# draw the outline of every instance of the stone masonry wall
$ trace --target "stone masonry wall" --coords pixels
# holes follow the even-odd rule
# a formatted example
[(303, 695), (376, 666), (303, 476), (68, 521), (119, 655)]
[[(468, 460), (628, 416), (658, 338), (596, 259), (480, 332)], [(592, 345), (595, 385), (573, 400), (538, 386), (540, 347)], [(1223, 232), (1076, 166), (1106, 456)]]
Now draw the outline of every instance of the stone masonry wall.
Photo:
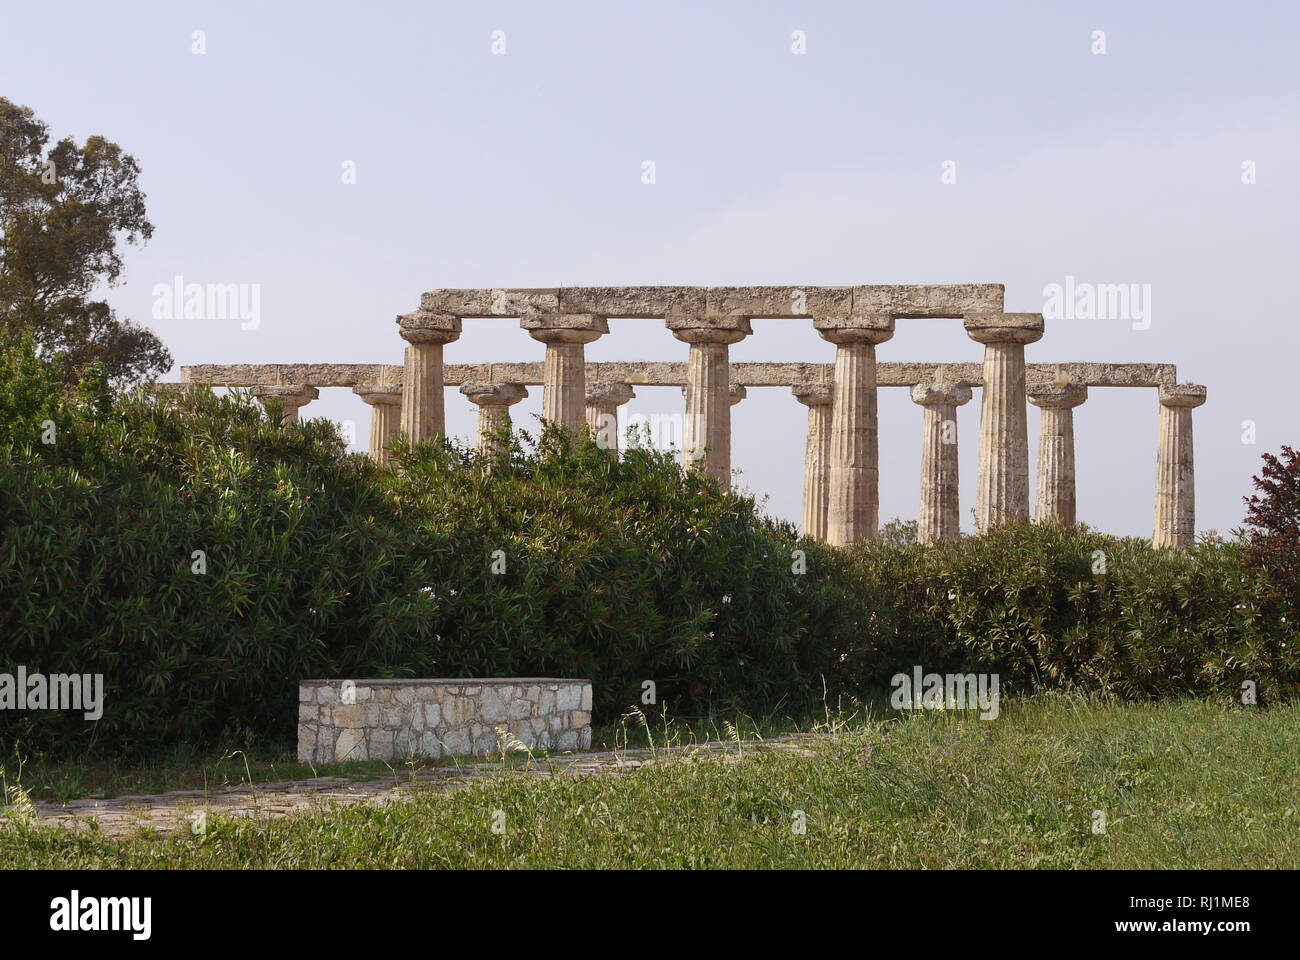
[(542, 678), (497, 679), (305, 680), (299, 686), (298, 759), (304, 763), (330, 763), (354, 760), (457, 756), (494, 753), (501, 748), (502, 730), (529, 748), (565, 750), (590, 748), (592, 688), (589, 680)]

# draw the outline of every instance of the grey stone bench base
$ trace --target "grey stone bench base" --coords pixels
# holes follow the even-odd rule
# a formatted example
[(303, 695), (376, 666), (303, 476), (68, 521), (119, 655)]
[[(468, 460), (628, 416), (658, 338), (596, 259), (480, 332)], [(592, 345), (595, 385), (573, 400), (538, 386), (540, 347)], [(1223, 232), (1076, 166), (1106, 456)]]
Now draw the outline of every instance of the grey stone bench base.
[(494, 753), (501, 749), (504, 734), (530, 749), (583, 749), (591, 747), (591, 682), (583, 679), (511, 678), (503, 679), (307, 680), (299, 686), (298, 758), (301, 763), (331, 763), (358, 760), (456, 756)]

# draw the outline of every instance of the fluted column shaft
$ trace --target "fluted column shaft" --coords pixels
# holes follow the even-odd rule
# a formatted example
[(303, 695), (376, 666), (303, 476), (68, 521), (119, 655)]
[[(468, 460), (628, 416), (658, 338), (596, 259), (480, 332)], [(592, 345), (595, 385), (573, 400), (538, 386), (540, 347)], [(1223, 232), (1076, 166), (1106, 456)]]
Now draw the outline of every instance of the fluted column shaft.
[(1029, 478), (1024, 346), (1041, 338), (1043, 330), (1042, 316), (1034, 314), (1002, 314), (994, 317), (965, 320), (968, 334), (985, 345), (980, 437), (980, 455), (976, 510), (976, 530), (982, 534), (1006, 522), (1029, 519)]
[(413, 444), (433, 439), (445, 433), (445, 411), (443, 365), (444, 344), (458, 339), (461, 329), (460, 318), (447, 315), (429, 314), (418, 312), (398, 317), (401, 336), (411, 345), (406, 349), (400, 427)]
[(371, 458), (382, 464), (388, 464), (388, 445), (400, 430), (401, 404), (377, 403), (372, 409), (369, 451)]
[[(585, 409), (586, 424), (593, 436), (598, 436), (603, 432), (608, 433), (612, 424), (616, 428), (617, 420), (617, 404), (609, 401), (592, 401), (588, 400)], [(615, 453), (618, 449), (616, 431), (611, 446)]]
[(808, 420), (805, 459), (802, 522), (802, 534), (807, 539), (826, 540), (830, 447), (833, 389), (828, 383), (793, 387), (795, 397), (808, 407)]
[(729, 349), (725, 343), (690, 343), (686, 391), (686, 414), (683, 435), (683, 466), (699, 469), (716, 478), (724, 488), (730, 484), (730, 404)]
[(958, 406), (967, 403), (973, 396), (969, 387), (944, 384), (918, 384), (911, 390), (912, 400), (923, 407), (923, 432), (918, 525), (918, 541), (924, 543), (956, 540), (960, 537), (959, 472), (956, 411)]
[(838, 342), (836, 351), (828, 478), (827, 541), (835, 545), (848, 545), (877, 537), (879, 507), (878, 418), (875, 341), (852, 339)]
[(546, 345), (543, 367), (543, 390), (542, 415), (544, 420), (576, 433), (581, 431), (585, 418), (586, 391), (585, 368), (585, 344), (592, 342), (609, 331), (605, 318), (588, 314), (555, 314), (529, 313), (521, 319), (521, 326), (533, 337)]
[(1031, 389), (1027, 400), (1040, 408), (1040, 422), (1035, 520), (1039, 523), (1056, 521), (1066, 525), (1076, 524), (1076, 478), (1073, 415), (1074, 407), (1086, 401), (1087, 386), (1071, 384), (1055, 384)]
[(511, 424), (511, 419), (508, 407), (493, 405), (479, 405), (478, 412), (477, 435), (479, 452), (485, 454), (490, 452), (495, 446), (493, 438), (501, 432), (510, 428)]
[(477, 441), (479, 453), (485, 455), (502, 452), (505, 433), (509, 431), (511, 423), (509, 407), (527, 397), (528, 393), (523, 385), (515, 383), (499, 383), (484, 381), (470, 381), (461, 385), (460, 392), (478, 407), (478, 424)]
[(614, 457), (618, 456), (619, 445), (617, 408), (632, 399), (635, 395), (630, 385), (624, 383), (604, 381), (590, 384), (586, 392), (586, 423), (597, 443)]
[(813, 310), (813, 325), (822, 338), (836, 345), (828, 474), (826, 540), (832, 545), (847, 545), (877, 537), (879, 508), (878, 419), (875, 346), (893, 337), (894, 319), (889, 315), (858, 313), (848, 304), (828, 307), (823, 314)]
[(733, 394), (730, 382), (729, 347), (752, 332), (748, 319), (733, 317), (668, 319), (667, 324), (675, 337), (689, 344), (687, 371), (685, 422), (683, 432), (683, 468), (699, 470), (715, 478), (723, 489), (729, 489), (731, 477), (731, 407)]
[(382, 465), (387, 464), (389, 444), (400, 428), (401, 405), (403, 392), (401, 386), (375, 385), (357, 385), (352, 390), (371, 407), (371, 417), (369, 447), (369, 457)]
[(580, 430), (585, 418), (585, 345), (580, 342), (548, 342), (546, 346), (543, 368), (543, 393), (542, 414), (544, 419), (575, 431)]
[(1154, 546), (1184, 549), (1195, 545), (1195, 498), (1192, 408), (1205, 402), (1206, 392), (1204, 386), (1178, 385), (1160, 388), (1160, 403), (1158, 427)]
[(416, 342), (407, 347), (405, 356), (404, 389), (400, 421), (401, 428), (413, 443), (429, 440), (445, 433), (445, 412), (443, 368), (444, 344), (433, 342)]

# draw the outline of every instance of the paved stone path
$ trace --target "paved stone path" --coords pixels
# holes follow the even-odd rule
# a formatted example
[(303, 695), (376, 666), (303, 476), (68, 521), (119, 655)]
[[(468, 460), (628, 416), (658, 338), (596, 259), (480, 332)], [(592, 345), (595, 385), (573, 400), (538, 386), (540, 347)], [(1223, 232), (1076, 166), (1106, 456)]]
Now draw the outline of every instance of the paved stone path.
[[(401, 800), (421, 792), (455, 789), (489, 777), (507, 775), (542, 777), (556, 775), (579, 776), (607, 773), (623, 773), (672, 758), (688, 758), (694, 755), (721, 756), (732, 761), (747, 753), (768, 750), (784, 750), (813, 755), (803, 744), (818, 735), (789, 734), (765, 740), (745, 741), (711, 741), (652, 750), (644, 748), (569, 754), (537, 759), (529, 765), (509, 766), (477, 758), (465, 758), (463, 765), (399, 772), (383, 779), (353, 780), (338, 777), (246, 784), (207, 790), (183, 790), (151, 795), (129, 795), (108, 799), (80, 799), (64, 803), (41, 801), (32, 804), (37, 825), (78, 830), (95, 829), (109, 837), (129, 837), (144, 829), (160, 836), (198, 829), (205, 816), (275, 817), (320, 810), (334, 804), (368, 803), (378, 805)], [(0, 824), (12, 808), (0, 807)]]

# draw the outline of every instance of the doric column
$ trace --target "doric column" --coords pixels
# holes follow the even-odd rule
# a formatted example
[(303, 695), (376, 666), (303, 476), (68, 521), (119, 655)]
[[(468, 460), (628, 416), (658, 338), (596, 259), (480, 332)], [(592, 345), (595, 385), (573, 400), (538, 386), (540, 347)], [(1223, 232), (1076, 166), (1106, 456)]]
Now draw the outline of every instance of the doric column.
[(599, 381), (586, 386), (586, 422), (598, 445), (617, 458), (619, 447), (617, 408), (635, 396), (632, 387), (626, 383), (607, 381)]
[(833, 545), (848, 545), (877, 537), (879, 507), (878, 414), (876, 384), (876, 345), (894, 336), (893, 317), (851, 316), (814, 318), (814, 326), (822, 337), (836, 345), (832, 410), (826, 540)]
[(1195, 544), (1194, 460), (1191, 410), (1206, 401), (1206, 388), (1198, 384), (1160, 386), (1157, 455), (1157, 473), (1153, 545), (1157, 547), (1188, 548)]
[(729, 396), (729, 406), (733, 407), (743, 400), (747, 398), (747, 388), (741, 384), (730, 383), (728, 392)]
[(802, 534), (807, 539), (826, 540), (828, 478), (833, 390), (831, 384), (817, 383), (797, 385), (792, 388), (792, 393), (798, 401), (808, 407), (808, 420), (805, 461), (802, 521)]
[(1067, 525), (1076, 524), (1076, 484), (1073, 409), (1087, 400), (1087, 385), (1067, 383), (1053, 383), (1032, 388), (1027, 391), (1027, 401), (1040, 408), (1040, 425), (1035, 520), (1039, 523), (1054, 521)]
[(274, 398), (280, 401), (282, 408), (281, 424), (286, 424), (299, 421), (299, 409), (311, 401), (319, 398), (319, 390), (313, 387), (304, 385), (270, 385), (266, 386), (254, 386), (250, 392), (265, 406), (267, 400)]
[(353, 392), (372, 408), (369, 447), (369, 456), (382, 465), (388, 463), (388, 445), (399, 430), (403, 388), (399, 385), (366, 384), (353, 386)]
[(609, 331), (605, 318), (587, 314), (530, 313), (521, 318), (521, 327), (533, 337), (546, 345), (543, 373), (543, 419), (576, 432), (580, 431), (585, 419), (585, 345)]
[(527, 390), (523, 385), (515, 383), (497, 383), (482, 381), (470, 381), (461, 385), (460, 392), (479, 408), (477, 440), (479, 453), (484, 455), (503, 449), (499, 437), (502, 430), (509, 430), (511, 422), (508, 408), (528, 396)]
[(1024, 347), (1042, 337), (1044, 328), (1042, 314), (1005, 314), (965, 317), (965, 329), (971, 338), (985, 345), (976, 512), (976, 531), (983, 534), (1002, 523), (1029, 519), (1029, 479)]
[(686, 393), (686, 414), (683, 433), (683, 466), (698, 469), (716, 478), (723, 489), (729, 489), (731, 468), (730, 406), (734, 403), (730, 387), (729, 346), (753, 332), (749, 320), (743, 317), (718, 316), (714, 317), (669, 317), (665, 323), (676, 338), (689, 344)]
[(443, 376), (443, 345), (457, 339), (462, 331), (459, 317), (418, 312), (397, 317), (401, 336), (410, 344), (406, 352), (400, 427), (413, 444), (433, 439), (445, 433), (444, 381)]
[(958, 540), (960, 534), (959, 479), (956, 408), (970, 401), (972, 392), (969, 386), (942, 383), (920, 383), (911, 389), (911, 400), (923, 407), (923, 438), (918, 525), (918, 541), (924, 543)]

